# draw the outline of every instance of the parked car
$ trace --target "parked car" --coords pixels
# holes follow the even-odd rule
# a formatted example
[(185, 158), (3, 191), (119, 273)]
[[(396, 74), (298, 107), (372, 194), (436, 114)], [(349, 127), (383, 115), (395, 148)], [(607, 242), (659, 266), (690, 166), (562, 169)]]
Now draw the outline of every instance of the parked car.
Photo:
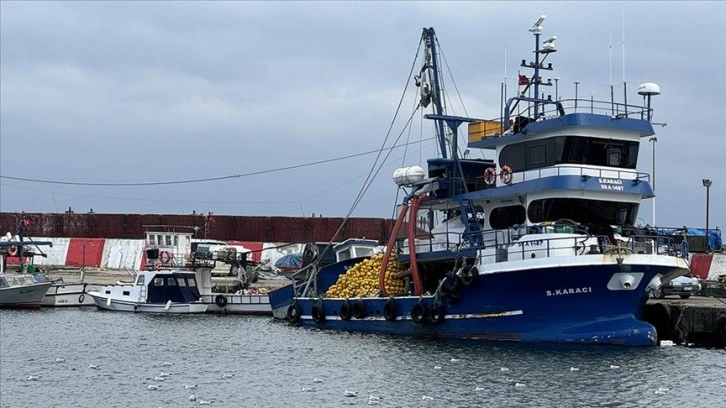
[(677, 295), (684, 299), (687, 299), (691, 296), (699, 293), (701, 289), (701, 285), (698, 279), (694, 277), (681, 276), (673, 279), (671, 281), (664, 283), (656, 289), (651, 291), (651, 296), (655, 298), (662, 299), (670, 295)]

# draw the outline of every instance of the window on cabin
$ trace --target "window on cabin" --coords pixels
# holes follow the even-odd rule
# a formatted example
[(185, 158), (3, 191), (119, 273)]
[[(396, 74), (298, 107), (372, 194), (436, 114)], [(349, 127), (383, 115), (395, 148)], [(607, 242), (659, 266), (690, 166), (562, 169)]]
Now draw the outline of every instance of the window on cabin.
[(613, 225), (633, 225), (637, 216), (639, 204), (572, 198), (551, 198), (553, 199), (533, 200), (527, 209), (527, 215), (530, 221), (536, 223), (549, 221), (554, 222), (561, 219), (569, 219), (586, 225), (590, 223), (605, 223)]
[(123, 291), (122, 294), (124, 296), (130, 296), (130, 291)]
[(145, 276), (143, 275), (139, 275), (137, 279), (137, 286), (143, 286), (145, 282)]
[(499, 207), (492, 210), (489, 217), (489, 221), (492, 228), (497, 229), (505, 229), (517, 225), (525, 224), (526, 220), (525, 208), (520, 205), (514, 205), (512, 206)]
[(167, 286), (177, 286), (177, 285), (175, 277), (168, 277), (167, 276), (166, 281)]
[(190, 287), (195, 287), (197, 286), (195, 277), (188, 277), (187, 280), (187, 285)]
[(185, 278), (183, 277), (179, 277), (177, 280), (179, 288), (180, 287), (185, 287), (187, 286), (187, 282)]
[(532, 165), (545, 164), (546, 162), (546, 146), (544, 144), (540, 145), (528, 146), (527, 151), (527, 156), (526, 163), (528, 167)]
[(164, 278), (162, 277), (155, 277), (153, 281), (153, 286), (158, 287), (164, 286)]

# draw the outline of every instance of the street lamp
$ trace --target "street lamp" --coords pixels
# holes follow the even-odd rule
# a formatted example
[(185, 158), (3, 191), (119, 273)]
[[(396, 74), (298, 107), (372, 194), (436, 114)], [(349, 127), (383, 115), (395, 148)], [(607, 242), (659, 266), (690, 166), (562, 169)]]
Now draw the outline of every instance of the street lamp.
[[(653, 193), (655, 194), (656, 184), (656, 144), (658, 141), (657, 137), (654, 136), (649, 138), (649, 142), (652, 142), (652, 175), (653, 179), (652, 186)], [(652, 206), (653, 204), (652, 217), (652, 226), (655, 227), (656, 223), (656, 198), (654, 195)]]
[(709, 215), (710, 187), (712, 183), (713, 182), (709, 179), (703, 179), (702, 182), (704, 187), (706, 187), (706, 233), (707, 245), (710, 252), (709, 230)]

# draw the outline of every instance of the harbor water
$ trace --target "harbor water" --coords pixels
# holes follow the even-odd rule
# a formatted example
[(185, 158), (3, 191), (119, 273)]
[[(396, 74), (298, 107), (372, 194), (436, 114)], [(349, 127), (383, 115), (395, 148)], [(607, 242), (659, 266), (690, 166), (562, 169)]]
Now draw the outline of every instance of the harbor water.
[(700, 349), (681, 346), (644, 348), (442, 340), (331, 332), (294, 327), (267, 317), (208, 315), (150, 315), (104, 312), (92, 308), (27, 311), (0, 310), (0, 407), (192, 407), (208, 401), (214, 407), (330, 407), (376, 405), (391, 407), (532, 407), (655, 406), (659, 407), (722, 406), (726, 403), (726, 351), (722, 349)]

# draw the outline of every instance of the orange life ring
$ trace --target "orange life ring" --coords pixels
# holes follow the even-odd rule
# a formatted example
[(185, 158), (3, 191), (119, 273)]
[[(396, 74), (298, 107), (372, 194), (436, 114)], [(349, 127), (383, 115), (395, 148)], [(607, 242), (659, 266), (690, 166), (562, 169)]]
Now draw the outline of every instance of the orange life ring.
[(159, 259), (162, 264), (167, 264), (171, 261), (172, 257), (171, 253), (167, 251), (161, 251), (159, 254)]
[(484, 172), (484, 176), (483, 176), (485, 184), (488, 185), (492, 185), (496, 183), (496, 172), (495, 168), (491, 167), (488, 167)]
[(500, 173), (500, 177), (501, 181), (508, 185), (512, 183), (513, 174), (511, 169), (508, 165), (504, 165), (501, 169)]

